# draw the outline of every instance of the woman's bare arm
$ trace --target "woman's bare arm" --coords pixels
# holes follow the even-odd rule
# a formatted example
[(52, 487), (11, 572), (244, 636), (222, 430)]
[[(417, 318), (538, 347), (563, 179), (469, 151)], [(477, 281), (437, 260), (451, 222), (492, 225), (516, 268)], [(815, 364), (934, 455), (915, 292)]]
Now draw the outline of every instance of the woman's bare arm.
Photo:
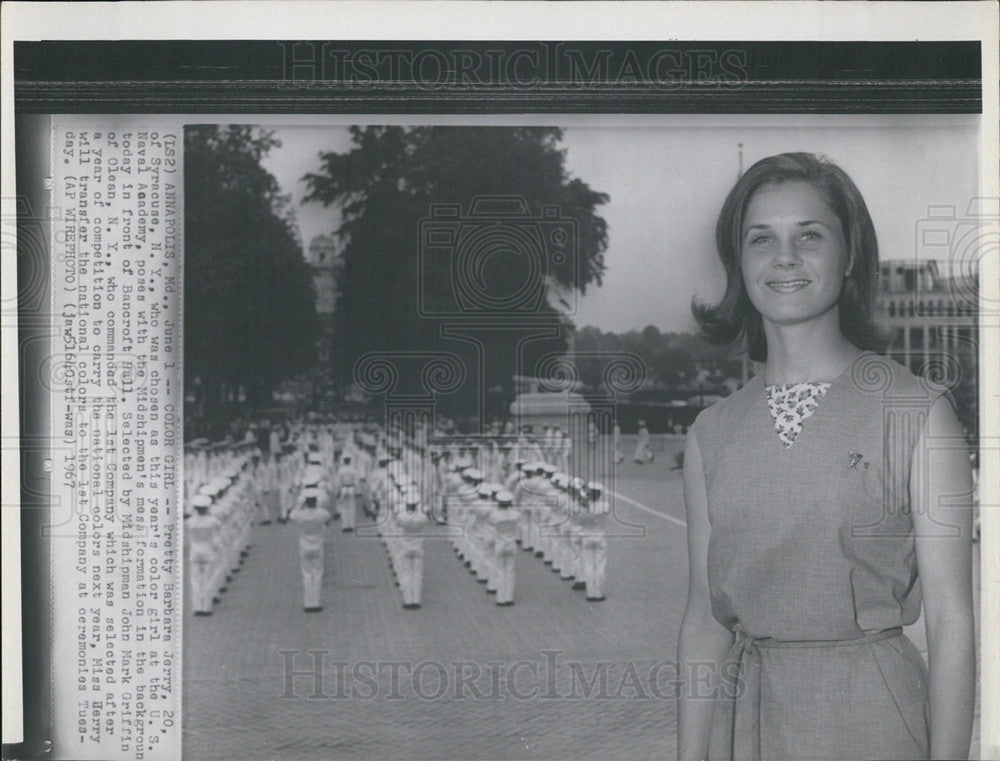
[(960, 425), (947, 398), (941, 397), (932, 405), (927, 423), (914, 451), (910, 482), (911, 501), (915, 532), (918, 569), (923, 595), (930, 675), (931, 759), (966, 759), (969, 751), (974, 703), (975, 666), (971, 550), (972, 516), (972, 485), (970, 464)]

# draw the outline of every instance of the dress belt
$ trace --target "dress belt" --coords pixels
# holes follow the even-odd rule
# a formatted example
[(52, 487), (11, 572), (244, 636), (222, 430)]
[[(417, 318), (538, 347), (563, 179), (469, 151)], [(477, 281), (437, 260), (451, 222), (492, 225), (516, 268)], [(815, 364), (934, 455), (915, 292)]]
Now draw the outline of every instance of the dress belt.
[[(738, 626), (734, 629), (735, 641), (727, 657), (727, 662), (739, 662), (737, 683), (728, 685), (734, 694), (724, 696), (720, 706), (726, 713), (726, 724), (730, 730), (731, 745), (729, 758), (735, 761), (761, 761), (760, 711), (761, 699), (761, 660), (759, 648), (819, 648), (853, 646), (872, 643), (903, 635), (903, 628), (896, 627), (850, 639), (838, 640), (778, 640), (771, 638), (754, 638)], [(741, 685), (743, 694), (737, 711), (737, 698), (741, 692)]]

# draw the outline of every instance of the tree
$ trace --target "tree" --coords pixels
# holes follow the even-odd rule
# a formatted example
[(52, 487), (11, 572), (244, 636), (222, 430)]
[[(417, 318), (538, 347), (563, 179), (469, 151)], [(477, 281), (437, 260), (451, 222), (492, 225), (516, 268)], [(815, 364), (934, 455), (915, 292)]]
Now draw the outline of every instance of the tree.
[[(560, 218), (572, 220), (575, 234), (571, 256), (550, 256), (546, 241), (541, 241), (542, 268), (533, 270), (523, 251), (499, 249), (482, 262), (483, 294), (500, 298), (536, 288), (546, 289), (551, 297), (524, 309), (525, 324), (557, 323), (566, 303), (602, 279), (607, 241), (606, 223), (594, 211), (609, 198), (566, 172), (561, 129), (534, 127), (474, 128), (372, 126), (351, 128), (353, 145), (348, 151), (320, 153), (321, 170), (304, 178), (310, 190), (306, 198), (337, 210), (340, 235), (345, 247), (335, 331), (339, 361), (334, 373), (346, 381), (358, 356), (374, 350), (444, 348), (440, 328), (465, 314), (458, 271), (462, 265), (446, 250), (421, 249), (421, 221), (430, 218), (434, 204), (457, 204), (460, 212), (453, 225), (460, 237), (475, 226), (474, 199), (488, 196), (524, 199), (526, 217), (541, 218), (544, 207), (556, 207)], [(501, 387), (509, 398), (517, 344), (526, 332), (496, 330), (479, 335), (487, 375), (478, 382), (481, 390)], [(531, 342), (523, 349), (524, 368), (530, 371), (536, 356), (565, 346), (565, 339)], [(471, 359), (469, 351), (449, 342), (447, 348)]]
[(271, 133), (247, 126), (197, 125), (185, 131), (185, 378), (189, 389), (197, 376), (209, 407), (224, 399), (227, 393), (242, 385), (250, 403), (266, 403), (278, 380), (308, 368), (315, 357), (318, 328), (311, 275), (303, 256), (293, 216), (275, 178), (260, 166), (260, 159), (279, 144)]

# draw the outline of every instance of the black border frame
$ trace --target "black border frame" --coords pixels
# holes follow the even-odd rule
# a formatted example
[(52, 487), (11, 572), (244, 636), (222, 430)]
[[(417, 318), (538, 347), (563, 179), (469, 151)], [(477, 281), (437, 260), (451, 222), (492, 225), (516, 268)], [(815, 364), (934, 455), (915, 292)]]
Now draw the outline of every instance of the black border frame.
[(722, 41), (510, 42), (390, 42), (352, 41), (43, 41), (14, 43), (15, 110), (19, 113), (404, 113), (815, 113), (819, 114), (932, 113), (982, 113), (981, 43), (977, 41), (937, 42)]
[[(45, 115), (61, 113), (262, 114), (795, 114), (983, 114), (981, 41), (932, 42), (828, 41), (499, 42), (431, 41), (62, 41), (14, 41), (14, 97), (16, 153), (19, 195), (43, 203)], [(40, 475), (42, 454), (28, 444), (48, 434), (48, 398), (33, 382), (48, 352), (50, 332), (42, 317), (47, 302), (19, 300), (19, 344), (31, 348), (20, 352), (20, 426), (22, 465), (22, 654), (25, 726), (23, 743), (3, 746), (4, 758), (48, 758), (50, 730), (48, 637), (38, 635), (49, 630), (48, 549), (39, 529), (48, 514), (38, 496), (48, 494), (47, 477)], [(48, 281), (47, 260), (22, 256), (18, 268), (18, 283)], [(31, 210), (18, 210), (18, 239), (39, 222)], [(446, 61), (443, 69), (421, 68), (421, 61)], [(464, 54), (479, 55), (480, 65), (464, 65)], [(508, 62), (491, 69), (494, 59)]]

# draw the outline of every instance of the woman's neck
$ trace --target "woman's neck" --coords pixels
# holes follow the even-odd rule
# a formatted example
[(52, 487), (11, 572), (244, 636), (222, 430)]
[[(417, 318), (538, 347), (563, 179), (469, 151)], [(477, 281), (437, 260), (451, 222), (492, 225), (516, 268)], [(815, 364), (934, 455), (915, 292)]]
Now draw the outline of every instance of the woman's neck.
[(807, 324), (785, 326), (765, 325), (767, 340), (767, 360), (764, 366), (764, 383), (768, 385), (831, 381), (840, 376), (844, 370), (862, 351), (843, 336), (837, 324), (832, 331), (829, 325), (806, 323)]

